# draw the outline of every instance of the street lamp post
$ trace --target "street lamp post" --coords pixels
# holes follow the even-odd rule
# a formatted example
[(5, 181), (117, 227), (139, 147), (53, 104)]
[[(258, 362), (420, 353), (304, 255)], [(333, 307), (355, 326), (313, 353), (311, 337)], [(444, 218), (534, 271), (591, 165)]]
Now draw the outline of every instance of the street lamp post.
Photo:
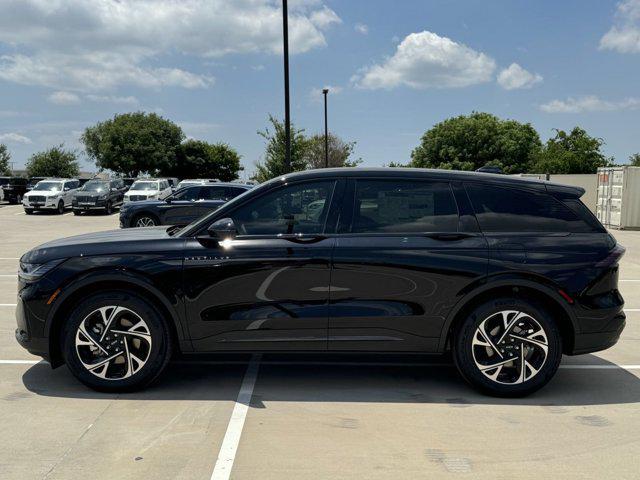
[(290, 111), (289, 88), (289, 56), (288, 33), (288, 9), (287, 0), (282, 0), (283, 8), (283, 33), (284, 67), (285, 111), (285, 170), (288, 174), (291, 170), (291, 149), (290, 126)]
[(324, 97), (324, 113), (325, 133), (324, 137), (325, 143), (325, 168), (329, 168), (329, 162), (328, 139), (328, 126), (327, 103), (327, 95), (329, 91), (328, 87), (322, 90)]

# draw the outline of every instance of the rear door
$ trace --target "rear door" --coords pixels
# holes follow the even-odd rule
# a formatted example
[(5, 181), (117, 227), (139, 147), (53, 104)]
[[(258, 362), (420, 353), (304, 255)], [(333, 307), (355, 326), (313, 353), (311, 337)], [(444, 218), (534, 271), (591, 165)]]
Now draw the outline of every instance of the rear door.
[(486, 242), (480, 233), (461, 185), (438, 180), (357, 178), (349, 182), (341, 214), (332, 263), (330, 294), (329, 350), (390, 351), (412, 351), (427, 352), (436, 350), (445, 319), (462, 294), (464, 288), (486, 276), (488, 259)]

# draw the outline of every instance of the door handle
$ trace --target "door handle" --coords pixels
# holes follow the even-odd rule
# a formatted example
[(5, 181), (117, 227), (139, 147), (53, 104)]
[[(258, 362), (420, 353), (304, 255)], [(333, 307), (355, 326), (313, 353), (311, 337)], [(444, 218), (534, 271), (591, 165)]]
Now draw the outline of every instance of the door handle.
[(323, 235), (303, 236), (296, 234), (279, 234), (276, 238), (287, 240), (294, 243), (301, 244), (309, 244), (316, 243), (323, 240), (327, 238), (327, 237)]
[(428, 233), (424, 236), (437, 240), (446, 241), (454, 241), (472, 237), (474, 235), (467, 233), (460, 233), (454, 232), (456, 233)]

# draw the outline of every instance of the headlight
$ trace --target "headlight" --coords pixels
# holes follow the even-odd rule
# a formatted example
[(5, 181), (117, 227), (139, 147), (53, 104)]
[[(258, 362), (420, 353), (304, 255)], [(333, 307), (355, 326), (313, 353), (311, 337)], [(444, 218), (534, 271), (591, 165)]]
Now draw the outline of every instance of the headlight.
[(28, 282), (32, 282), (40, 278), (52, 270), (64, 261), (66, 259), (58, 259), (42, 264), (36, 264), (20, 262), (20, 270), (18, 276), (21, 280)]

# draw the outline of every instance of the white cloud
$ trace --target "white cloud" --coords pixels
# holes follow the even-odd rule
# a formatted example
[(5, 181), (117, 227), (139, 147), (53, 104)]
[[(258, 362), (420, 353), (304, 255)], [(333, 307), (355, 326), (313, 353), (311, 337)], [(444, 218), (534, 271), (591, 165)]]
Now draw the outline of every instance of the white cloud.
[(351, 79), (357, 87), (368, 89), (389, 89), (403, 85), (418, 89), (434, 87), (439, 88), (464, 87), (485, 82), (491, 81), (497, 64), (491, 57), (452, 40), (428, 31), (410, 34), (399, 44), (394, 55), (383, 62), (364, 69)]
[(79, 96), (74, 93), (70, 92), (62, 91), (56, 91), (48, 96), (48, 102), (58, 105), (70, 105), (79, 104), (81, 100)]
[(0, 142), (14, 143), (31, 144), (32, 140), (26, 136), (13, 132), (8, 133), (0, 134)]
[(128, 105), (136, 105), (140, 103), (137, 98), (133, 96), (125, 96), (103, 95), (99, 95), (89, 94), (85, 96), (88, 100), (99, 103), (110, 103)]
[(614, 24), (606, 34), (600, 40), (600, 49), (614, 50), (623, 53), (640, 53), (640, 0), (624, 0), (618, 4), (615, 16)]
[(356, 23), (354, 27), (354, 30), (359, 33), (365, 35), (369, 33), (369, 27), (365, 24), (360, 23)]
[[(9, 44), (11, 52), (0, 57), (0, 79), (24, 84), (85, 91), (108, 89), (127, 84), (150, 88), (173, 86), (188, 88), (207, 88), (215, 82), (210, 75), (160, 65), (163, 54), (173, 54), (201, 57), (218, 57), (228, 54), (258, 53), (277, 54), (282, 48), (281, 3), (271, 0), (94, 0), (90, 2), (83, 0), (3, 0), (0, 4), (0, 44)], [(318, 0), (298, 0), (292, 3), (289, 20), (290, 46), (292, 53), (299, 53), (327, 45), (324, 33), (330, 26), (341, 21), (337, 14)]]
[(512, 63), (508, 68), (504, 69), (499, 73), (497, 78), (498, 84), (506, 90), (521, 89), (527, 89), (543, 81), (543, 77), (538, 74), (534, 74), (526, 70), (516, 63)]
[(606, 111), (635, 110), (640, 109), (640, 98), (631, 97), (618, 101), (609, 101), (601, 99), (597, 96), (593, 95), (578, 97), (570, 97), (565, 100), (554, 100), (544, 104), (540, 105), (540, 109), (548, 113), (574, 113), (591, 112)]
[(325, 88), (329, 89), (329, 96), (333, 95), (337, 95), (343, 92), (343, 87), (327, 85), (321, 88), (312, 88), (309, 94), (312, 101), (317, 102), (322, 100), (323, 95), (322, 90)]

